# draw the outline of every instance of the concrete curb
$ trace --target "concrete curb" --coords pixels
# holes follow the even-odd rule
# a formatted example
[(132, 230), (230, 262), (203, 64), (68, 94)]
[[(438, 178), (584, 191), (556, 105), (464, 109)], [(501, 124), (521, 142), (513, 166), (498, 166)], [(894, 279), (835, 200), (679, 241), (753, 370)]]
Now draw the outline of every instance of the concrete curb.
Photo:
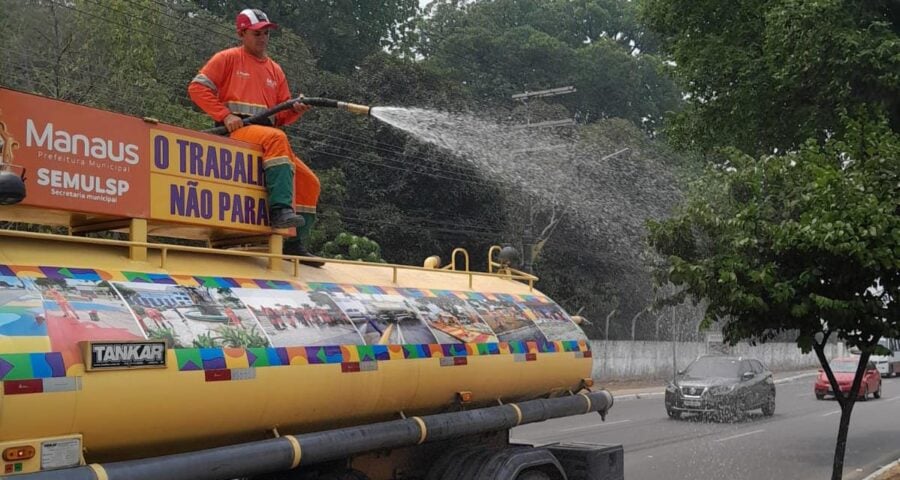
[(877, 480), (883, 474), (887, 472), (891, 469), (900, 464), (900, 458), (898, 460), (884, 466), (878, 470), (863, 479), (864, 480)]
[[(665, 392), (665, 387), (652, 387), (654, 388), (638, 392), (617, 394), (615, 390), (609, 391), (613, 394), (615, 401), (624, 400), (628, 400), (646, 398), (663, 395)], [(817, 372), (806, 372), (775, 380), (774, 384), (780, 384), (789, 382), (803, 378), (817, 375), (819, 373)]]

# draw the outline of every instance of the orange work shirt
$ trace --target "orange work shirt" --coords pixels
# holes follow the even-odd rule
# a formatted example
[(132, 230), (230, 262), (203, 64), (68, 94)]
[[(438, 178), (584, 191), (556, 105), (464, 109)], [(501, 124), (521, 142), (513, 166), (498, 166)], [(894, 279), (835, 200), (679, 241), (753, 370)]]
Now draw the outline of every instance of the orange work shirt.
[[(218, 52), (204, 65), (188, 86), (190, 98), (215, 121), (220, 123), (231, 113), (241, 116), (253, 116), (292, 98), (283, 69), (270, 58), (260, 59), (248, 53), (241, 45)], [(300, 116), (291, 109), (279, 113), (270, 119), (275, 126), (287, 125), (296, 121)]]

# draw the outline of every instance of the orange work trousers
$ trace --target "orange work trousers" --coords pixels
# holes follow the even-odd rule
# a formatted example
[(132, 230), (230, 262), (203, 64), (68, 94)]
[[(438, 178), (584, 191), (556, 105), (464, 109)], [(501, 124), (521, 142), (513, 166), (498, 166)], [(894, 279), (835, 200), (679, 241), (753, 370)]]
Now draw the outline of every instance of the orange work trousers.
[(315, 213), (320, 193), (320, 181), (312, 170), (297, 156), (293, 153), (287, 136), (284, 131), (278, 128), (259, 125), (247, 125), (231, 133), (229, 138), (259, 145), (263, 148), (263, 163), (264, 169), (281, 164), (289, 164), (293, 166), (294, 176), (294, 186), (293, 190), (294, 208), (299, 213)]

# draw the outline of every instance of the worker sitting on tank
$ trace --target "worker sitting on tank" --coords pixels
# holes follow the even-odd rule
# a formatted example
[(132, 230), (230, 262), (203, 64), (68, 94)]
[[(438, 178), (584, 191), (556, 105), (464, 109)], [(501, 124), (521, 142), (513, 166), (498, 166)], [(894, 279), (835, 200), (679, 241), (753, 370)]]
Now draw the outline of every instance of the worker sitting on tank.
[[(298, 102), (289, 109), (270, 117), (266, 125), (243, 125), (243, 119), (263, 112), (292, 98), (285, 75), (280, 66), (266, 55), (270, 31), (278, 27), (260, 9), (245, 9), (238, 14), (236, 20), (237, 33), (242, 45), (218, 52), (205, 64), (189, 84), (188, 91), (192, 100), (215, 121), (226, 128), (231, 138), (260, 145), (263, 150), (263, 164), (270, 211), (270, 225), (274, 228), (296, 228), (296, 235), (285, 240), (283, 254), (311, 257), (304, 245), (313, 226), (320, 189), (319, 180), (309, 167), (293, 152), (286, 134), (279, 127), (296, 122), (310, 107)], [(318, 267), (324, 265), (321, 261), (307, 260), (303, 264)]]

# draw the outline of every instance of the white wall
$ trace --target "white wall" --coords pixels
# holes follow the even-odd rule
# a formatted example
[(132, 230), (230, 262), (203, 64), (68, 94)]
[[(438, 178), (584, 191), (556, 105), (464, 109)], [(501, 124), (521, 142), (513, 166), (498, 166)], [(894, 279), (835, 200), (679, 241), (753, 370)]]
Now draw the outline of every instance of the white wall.
[[(672, 342), (632, 341), (613, 341), (591, 340), (591, 346), (594, 357), (593, 378), (598, 379), (616, 379), (640, 377), (649, 378), (670, 378), (673, 372), (673, 356), (678, 369), (682, 369), (697, 356), (708, 353), (723, 353), (748, 356), (759, 359), (771, 370), (776, 371), (819, 367), (819, 362), (814, 352), (803, 354), (795, 343), (769, 343), (753, 346), (744, 343), (731, 347), (700, 342), (675, 343), (674, 353)], [(843, 345), (828, 344), (826, 348), (826, 357), (830, 359), (845, 354)]]

